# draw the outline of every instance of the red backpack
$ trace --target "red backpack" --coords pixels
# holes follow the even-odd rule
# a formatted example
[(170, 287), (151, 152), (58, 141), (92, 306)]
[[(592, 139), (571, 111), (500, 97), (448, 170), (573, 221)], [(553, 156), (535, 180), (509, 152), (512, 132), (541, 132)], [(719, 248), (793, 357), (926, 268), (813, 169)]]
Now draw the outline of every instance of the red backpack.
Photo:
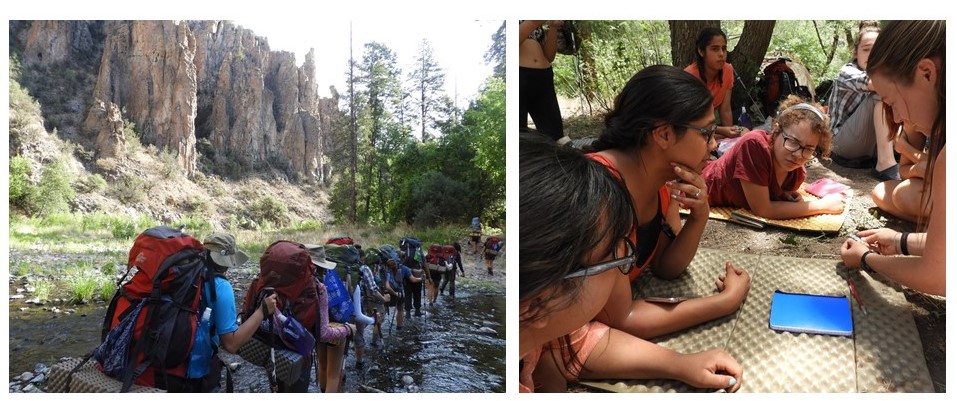
[(451, 260), (456, 254), (457, 252), (453, 246), (451, 245), (443, 245), (442, 248), (443, 257), (447, 260)]
[(315, 275), (315, 269), (308, 250), (304, 245), (289, 241), (281, 240), (273, 243), (265, 251), (260, 260), (260, 273), (252, 282), (246, 294), (243, 305), (243, 316), (248, 317), (254, 313), (262, 288), (273, 287), (278, 295), (277, 307), (285, 316), (292, 316), (318, 339), (318, 329), (317, 325), (319, 308), (318, 285)]
[(792, 94), (796, 95), (810, 101), (812, 96), (808, 87), (800, 84), (793, 70), (787, 63), (790, 59), (782, 57), (765, 67), (759, 82), (761, 100), (763, 104), (765, 115), (770, 116), (774, 116), (777, 112), (780, 102)]
[[(177, 229), (161, 226), (146, 230), (136, 238), (129, 254), (127, 275), (120, 279), (120, 284), (132, 272), (132, 279), (118, 288), (111, 301), (102, 326), (101, 345), (95, 353), (99, 369), (123, 382), (122, 392), (128, 391), (132, 383), (140, 385), (165, 389), (169, 375), (185, 379), (191, 350), (196, 334), (202, 289), (207, 279), (212, 277), (212, 271), (205, 263), (206, 254), (202, 243)], [(125, 320), (134, 310), (139, 313)], [(121, 322), (124, 326), (114, 330)], [(106, 341), (109, 334), (111, 342)]]
[(490, 236), (486, 241), (484, 245), (485, 251), (489, 254), (493, 255), (497, 255), (500, 249), (500, 239), (496, 236)]
[(445, 258), (444, 252), (443, 245), (433, 243), (429, 246), (428, 251), (426, 258), (427, 263), (434, 265), (438, 264)]
[(334, 237), (328, 240), (327, 240), (326, 244), (345, 245), (354, 245), (354, 241), (351, 237), (345, 236), (342, 236), (338, 237)]

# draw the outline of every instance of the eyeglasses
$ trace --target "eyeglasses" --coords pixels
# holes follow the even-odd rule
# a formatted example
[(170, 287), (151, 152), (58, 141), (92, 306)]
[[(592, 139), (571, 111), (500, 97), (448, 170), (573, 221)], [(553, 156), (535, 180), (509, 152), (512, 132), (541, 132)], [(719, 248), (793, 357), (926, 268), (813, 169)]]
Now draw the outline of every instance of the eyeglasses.
[(566, 279), (596, 275), (604, 272), (613, 268), (618, 268), (622, 274), (629, 274), (637, 261), (637, 257), (634, 244), (627, 236), (624, 240), (627, 248), (627, 252), (626, 256), (619, 258), (613, 254), (614, 259), (612, 260), (589, 266), (582, 266), (564, 277)]
[(705, 137), (706, 143), (710, 143), (716, 131), (717, 124), (712, 124), (711, 127), (707, 128), (698, 127), (690, 125), (683, 124), (681, 125), (676, 125), (677, 127), (696, 130)]
[(784, 139), (784, 147), (787, 151), (791, 152), (795, 152), (801, 149), (801, 156), (806, 159), (809, 159), (816, 156), (819, 150), (815, 147), (804, 147), (802, 143), (797, 139), (787, 134), (782, 130), (781, 134)]

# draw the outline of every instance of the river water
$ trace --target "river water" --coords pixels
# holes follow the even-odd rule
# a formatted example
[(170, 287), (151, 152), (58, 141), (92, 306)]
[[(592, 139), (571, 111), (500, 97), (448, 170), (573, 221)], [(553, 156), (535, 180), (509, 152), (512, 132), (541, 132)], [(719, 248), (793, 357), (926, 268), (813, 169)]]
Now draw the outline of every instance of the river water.
[[(434, 306), (423, 306), (423, 317), (407, 317), (402, 329), (396, 329), (390, 315), (382, 327), (384, 338), (378, 348), (368, 347), (371, 337), (371, 327), (364, 330), (367, 346), (364, 368), (356, 370), (353, 350), (349, 350), (345, 363), (345, 392), (383, 391), (388, 392), (505, 392), (505, 294), (479, 290), (478, 286), (462, 285), (455, 299), (442, 295)], [(54, 313), (37, 306), (21, 311), (22, 306), (11, 301), (9, 325), (10, 380), (26, 371), (33, 371), (37, 363), (53, 365), (63, 357), (80, 357), (98, 345), (101, 326), (106, 309), (105, 305), (73, 307), (59, 306), (63, 310), (72, 309), (69, 313)], [(235, 390), (239, 392), (269, 392), (268, 380), (263, 369), (250, 363), (244, 363), (234, 374)], [(238, 357), (227, 355), (225, 359), (240, 361)], [(314, 383), (309, 390), (318, 391)]]

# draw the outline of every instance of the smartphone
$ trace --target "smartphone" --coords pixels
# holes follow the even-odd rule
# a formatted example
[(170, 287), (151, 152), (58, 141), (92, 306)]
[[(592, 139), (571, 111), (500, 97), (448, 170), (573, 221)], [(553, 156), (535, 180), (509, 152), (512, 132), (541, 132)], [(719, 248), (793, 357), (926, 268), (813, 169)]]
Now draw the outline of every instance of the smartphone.
[(667, 303), (674, 304), (679, 303), (692, 298), (697, 298), (697, 296), (679, 296), (663, 297), (654, 296), (650, 297), (647, 297), (643, 299), (648, 302), (659, 303)]
[(850, 234), (850, 239), (852, 239), (856, 241), (861, 242), (866, 244), (866, 242), (856, 235), (854, 234)]

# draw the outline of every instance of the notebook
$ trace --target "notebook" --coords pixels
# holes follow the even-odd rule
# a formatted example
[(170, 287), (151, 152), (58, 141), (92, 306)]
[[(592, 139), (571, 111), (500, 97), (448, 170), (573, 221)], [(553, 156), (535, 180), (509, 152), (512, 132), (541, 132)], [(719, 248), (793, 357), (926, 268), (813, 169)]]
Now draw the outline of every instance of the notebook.
[(793, 293), (789, 293), (778, 290), (773, 294), (769, 321), (770, 329), (800, 333), (821, 334), (840, 336), (851, 336), (853, 332), (853, 324), (850, 301), (846, 296), (833, 296)]
[(842, 184), (834, 181), (828, 178), (821, 178), (813, 183), (805, 186), (803, 190), (820, 198), (833, 193), (840, 193), (850, 188), (848, 185)]

